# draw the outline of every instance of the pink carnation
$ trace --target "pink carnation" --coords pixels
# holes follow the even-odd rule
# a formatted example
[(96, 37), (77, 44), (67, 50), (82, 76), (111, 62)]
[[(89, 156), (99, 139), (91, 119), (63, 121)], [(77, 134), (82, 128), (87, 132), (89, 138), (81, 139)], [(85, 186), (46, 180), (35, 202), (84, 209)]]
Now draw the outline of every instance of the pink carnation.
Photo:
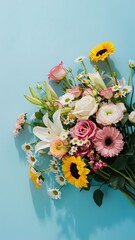
[(107, 88), (109, 89), (104, 89), (100, 91), (100, 96), (105, 97), (103, 98), (109, 99), (113, 97), (113, 93), (112, 88)]
[(14, 136), (18, 136), (20, 132), (20, 131), (22, 128), (26, 120), (26, 115), (27, 114), (23, 113), (21, 114), (17, 117), (17, 118), (14, 131), (13, 132)]
[(51, 69), (48, 75), (48, 79), (51, 80), (53, 80), (60, 81), (66, 77), (67, 73), (66, 69), (63, 68), (63, 63), (62, 60), (60, 64), (56, 66)]
[(71, 129), (71, 135), (75, 138), (76, 138), (83, 140), (87, 140), (85, 139), (92, 140), (94, 138), (96, 130), (96, 126), (95, 123), (90, 120), (82, 120), (78, 121), (76, 125)]
[(84, 92), (83, 92), (82, 96), (86, 96), (89, 95), (93, 96), (93, 90), (92, 92), (91, 88), (85, 88)]
[(82, 86), (79, 85), (77, 86), (75, 86), (75, 87), (71, 89), (67, 89), (67, 92), (73, 94), (75, 98), (79, 97), (81, 95), (82, 91), (80, 88)]

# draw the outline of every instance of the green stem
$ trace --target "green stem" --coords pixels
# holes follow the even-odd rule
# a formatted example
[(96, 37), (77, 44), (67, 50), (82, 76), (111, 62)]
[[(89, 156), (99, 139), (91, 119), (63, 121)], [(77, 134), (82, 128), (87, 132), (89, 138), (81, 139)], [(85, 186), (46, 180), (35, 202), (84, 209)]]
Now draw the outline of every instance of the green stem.
[(69, 82), (66, 77), (63, 79), (68, 88), (72, 88), (71, 84)]
[(127, 198), (135, 207), (135, 202), (133, 201), (132, 200), (130, 196), (123, 190), (120, 190)]
[[(106, 63), (107, 63), (108, 68), (112, 77), (114, 77), (116, 85), (118, 85), (117, 79), (116, 76), (114, 76), (114, 74), (111, 68), (111, 66), (109, 62), (108, 58), (105, 59)], [(116, 75), (116, 74), (115, 75)]]
[(131, 78), (132, 74), (132, 68), (130, 68), (130, 71), (128, 79), (128, 85), (130, 85)]
[(127, 166), (127, 168), (130, 173), (135, 180), (135, 176), (131, 169)]
[(50, 166), (49, 168), (47, 168), (39, 172), (43, 173), (50, 170)]
[(107, 167), (111, 169), (116, 172), (122, 176), (127, 180), (130, 182), (134, 185), (135, 185), (135, 182), (124, 174), (124, 173), (121, 172), (116, 169), (115, 169), (109, 165), (107, 163)]
[(25, 125), (29, 126), (34, 127), (34, 125), (27, 122), (24, 122), (24, 126)]
[(83, 61), (81, 61), (83, 67), (85, 72), (85, 74), (87, 74), (87, 70), (85, 65)]

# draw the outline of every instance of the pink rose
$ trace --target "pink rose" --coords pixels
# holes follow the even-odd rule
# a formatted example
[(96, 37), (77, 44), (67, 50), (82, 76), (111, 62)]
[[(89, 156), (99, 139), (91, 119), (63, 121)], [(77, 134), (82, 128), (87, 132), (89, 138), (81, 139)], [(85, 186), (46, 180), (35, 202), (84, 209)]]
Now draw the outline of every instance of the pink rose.
[(80, 96), (82, 92), (81, 87), (80, 85), (76, 86), (74, 88), (66, 90), (68, 91), (66, 92), (73, 94), (75, 98), (79, 97)]
[(101, 90), (100, 92), (100, 96), (105, 97), (103, 98), (109, 99), (113, 97), (113, 93), (112, 88), (108, 88), (108, 89)]
[(71, 135), (75, 138), (81, 139), (84, 140), (88, 139), (91, 140), (93, 139), (96, 131), (96, 127), (95, 123), (90, 120), (81, 120), (79, 121), (78, 121), (76, 125), (71, 129)]
[(85, 88), (84, 92), (83, 92), (82, 96), (86, 96), (89, 95), (93, 96), (93, 92), (92, 92), (91, 88)]
[(67, 72), (63, 67), (63, 63), (61, 60), (61, 63), (50, 70), (50, 73), (48, 75), (48, 79), (51, 80), (55, 80), (59, 81), (65, 78), (67, 74)]

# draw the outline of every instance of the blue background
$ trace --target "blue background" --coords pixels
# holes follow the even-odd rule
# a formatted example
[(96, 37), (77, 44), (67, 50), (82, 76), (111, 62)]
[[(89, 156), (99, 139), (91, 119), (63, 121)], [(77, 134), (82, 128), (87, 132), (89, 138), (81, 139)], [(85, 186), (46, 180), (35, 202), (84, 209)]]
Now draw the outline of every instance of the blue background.
[[(54, 201), (49, 198), (46, 191), (46, 185), (40, 190), (36, 190), (33, 185), (29, 180), (28, 173), (28, 168), (24, 154), (21, 149), (21, 145), (26, 141), (30, 140), (25, 129), (19, 138), (14, 139), (12, 132), (14, 128), (16, 117), (23, 112), (27, 112), (29, 117), (36, 108), (24, 99), (23, 94), (28, 94), (28, 86), (33, 86), (38, 82), (45, 80), (50, 69), (63, 60), (66, 67), (70, 66), (76, 71), (78, 66), (73, 60), (78, 56), (83, 55), (87, 56), (91, 48), (104, 41), (113, 41), (117, 49), (115, 55), (111, 57), (122, 76), (128, 77), (128, 59), (135, 59), (135, 45), (134, 18), (135, 4), (134, 0), (93, 0), (85, 0), (81, 1), (73, 0), (4, 0), (0, 0), (0, 123), (0, 143), (1, 147), (0, 180), (0, 239), (5, 240), (11, 239), (16, 240), (40, 239), (53, 240), (119, 240), (135, 239), (135, 209), (120, 192), (107, 189), (103, 189), (106, 193), (103, 206), (100, 208), (93, 203), (92, 196), (92, 192), (80, 192), (71, 186), (67, 186), (63, 191), (62, 197), (61, 201)], [(56, 89), (59, 90), (57, 85)]]

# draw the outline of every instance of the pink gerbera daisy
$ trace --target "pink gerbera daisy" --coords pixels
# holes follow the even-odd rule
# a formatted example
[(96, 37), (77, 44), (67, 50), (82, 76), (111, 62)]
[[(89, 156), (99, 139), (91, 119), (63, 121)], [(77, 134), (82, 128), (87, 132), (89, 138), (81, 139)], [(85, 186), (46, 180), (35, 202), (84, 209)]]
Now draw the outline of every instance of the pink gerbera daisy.
[(106, 157), (110, 157), (117, 156), (123, 148), (124, 144), (123, 137), (119, 130), (114, 127), (104, 127), (104, 128), (97, 131), (94, 142), (97, 152), (102, 156)]

